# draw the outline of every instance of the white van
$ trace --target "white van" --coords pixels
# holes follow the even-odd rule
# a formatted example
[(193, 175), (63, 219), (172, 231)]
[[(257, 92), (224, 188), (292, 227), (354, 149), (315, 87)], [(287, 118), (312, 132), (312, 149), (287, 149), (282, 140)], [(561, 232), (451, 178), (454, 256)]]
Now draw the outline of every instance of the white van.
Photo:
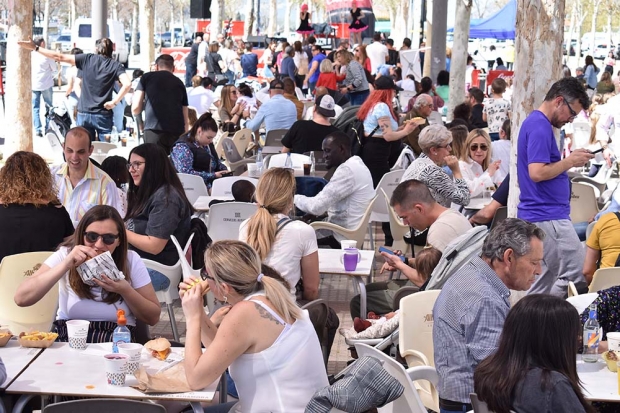
[[(77, 18), (73, 26), (71, 33), (71, 39), (73, 46), (81, 49), (86, 53), (94, 53), (95, 47), (95, 43), (97, 39), (92, 36), (92, 18)], [(125, 32), (123, 22), (112, 20), (107, 20), (107, 37), (114, 43), (114, 48), (113, 57), (127, 67), (129, 55), (129, 48), (125, 39)]]

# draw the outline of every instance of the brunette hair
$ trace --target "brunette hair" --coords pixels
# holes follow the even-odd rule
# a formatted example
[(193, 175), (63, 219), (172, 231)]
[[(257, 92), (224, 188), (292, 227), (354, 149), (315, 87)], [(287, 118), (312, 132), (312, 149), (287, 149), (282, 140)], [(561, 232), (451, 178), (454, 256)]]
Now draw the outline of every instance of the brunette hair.
[(451, 146), (453, 155), (460, 159), (465, 155), (466, 155), (465, 144), (469, 131), (465, 125), (457, 125), (449, 129), (452, 135), (452, 141)]
[(479, 399), (487, 403), (489, 410), (498, 413), (507, 413), (511, 411), (513, 398), (523, 396), (515, 393), (518, 385), (533, 367), (542, 369), (541, 384), (542, 389), (549, 389), (551, 385), (551, 372), (556, 372), (565, 376), (586, 413), (595, 411), (585, 400), (582, 393), (576, 365), (576, 358), (578, 347), (578, 337), (581, 327), (579, 315), (574, 306), (562, 299), (551, 295), (541, 294), (533, 294), (525, 297), (515, 304), (508, 314), (500, 337), (497, 351), (479, 364), (474, 373), (474, 390)]
[(425, 280), (429, 279), (433, 271), (438, 264), (442, 256), (442, 252), (437, 249), (433, 247), (428, 247), (419, 252), (416, 257), (416, 269), (419, 275)]
[(117, 188), (121, 188), (121, 185), (128, 183), (130, 176), (127, 167), (127, 161), (124, 157), (115, 155), (115, 156), (107, 156), (101, 164), (101, 168), (116, 184)]
[(235, 105), (231, 102), (230, 95), (231, 90), (233, 89), (237, 90), (237, 88), (233, 85), (226, 85), (222, 88), (221, 93), (221, 107), (227, 111), (230, 115), (230, 113)]
[(193, 143), (196, 141), (196, 135), (199, 128), (203, 130), (210, 130), (217, 133), (218, 131), (218, 127), (217, 123), (213, 118), (212, 114), (209, 112), (205, 112), (198, 120), (194, 122), (188, 134), (188, 140)]
[(0, 201), (6, 207), (10, 204), (17, 204), (22, 205), (28, 203), (32, 203), (36, 206), (49, 203), (60, 205), (53, 177), (46, 163), (41, 156), (33, 152), (19, 151), (9, 156), (4, 166), (0, 171)]

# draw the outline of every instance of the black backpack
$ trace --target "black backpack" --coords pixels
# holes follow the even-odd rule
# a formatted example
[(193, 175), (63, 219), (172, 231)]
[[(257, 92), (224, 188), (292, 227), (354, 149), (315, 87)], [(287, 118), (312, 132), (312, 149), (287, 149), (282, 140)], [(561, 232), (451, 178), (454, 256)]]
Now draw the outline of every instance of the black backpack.
[(208, 234), (207, 227), (202, 219), (195, 217), (191, 219), (190, 232), (194, 234), (191, 244), (192, 248), (192, 265), (194, 269), (202, 269), (204, 266), (204, 256), (205, 250), (209, 247), (212, 242), (212, 240)]

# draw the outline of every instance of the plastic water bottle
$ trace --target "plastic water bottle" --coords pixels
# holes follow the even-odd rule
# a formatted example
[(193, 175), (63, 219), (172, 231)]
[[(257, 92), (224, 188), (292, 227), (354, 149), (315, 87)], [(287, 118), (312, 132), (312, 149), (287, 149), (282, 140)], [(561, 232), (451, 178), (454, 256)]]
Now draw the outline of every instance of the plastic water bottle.
[(314, 151), (311, 151), (310, 154), (311, 167), (310, 171), (311, 173), (315, 173), (315, 158)]
[(118, 132), (115, 126), (112, 127), (111, 138), (111, 143), (116, 143), (119, 141), (119, 137)]
[(124, 310), (120, 309), (117, 312), (117, 322), (118, 326), (116, 328), (113, 332), (113, 345), (112, 349), (113, 353), (119, 353), (118, 344), (129, 343), (131, 342), (131, 334), (129, 330), (126, 326), (127, 322)]
[(262, 174), (263, 170), (263, 159), (262, 148), (259, 148), (258, 151), (255, 162), (257, 166), (257, 172), (259, 175)]
[(284, 167), (288, 169), (293, 169), (293, 165), (291, 156), (291, 152), (288, 152), (287, 155)]
[(584, 345), (582, 358), (584, 362), (597, 362), (598, 358), (598, 348), (601, 336), (601, 329), (598, 321), (597, 320), (597, 310), (595, 304), (590, 304), (589, 318), (585, 323), (583, 333), (583, 345)]

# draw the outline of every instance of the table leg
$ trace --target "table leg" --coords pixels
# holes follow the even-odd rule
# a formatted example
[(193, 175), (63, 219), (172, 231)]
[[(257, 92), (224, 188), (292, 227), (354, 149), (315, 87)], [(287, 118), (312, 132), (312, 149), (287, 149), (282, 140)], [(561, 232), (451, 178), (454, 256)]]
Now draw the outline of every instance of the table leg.
[(6, 409), (2, 399), (0, 397), (0, 413), (6, 413)]
[(219, 388), (220, 394), (219, 392), (220, 399), (220, 404), (226, 403), (227, 401), (227, 378), (226, 373), (225, 373), (221, 375)]
[(32, 399), (33, 395), (21, 395), (18, 400), (15, 404), (13, 408), (12, 413), (21, 413), (24, 409), (31, 398)]
[(190, 402), (190, 406), (192, 407), (194, 413), (204, 413), (204, 410), (200, 402)]
[(360, 317), (364, 319), (368, 318), (367, 317), (367, 299), (365, 285), (364, 281), (362, 277), (354, 277), (353, 282), (356, 283), (360, 293)]

